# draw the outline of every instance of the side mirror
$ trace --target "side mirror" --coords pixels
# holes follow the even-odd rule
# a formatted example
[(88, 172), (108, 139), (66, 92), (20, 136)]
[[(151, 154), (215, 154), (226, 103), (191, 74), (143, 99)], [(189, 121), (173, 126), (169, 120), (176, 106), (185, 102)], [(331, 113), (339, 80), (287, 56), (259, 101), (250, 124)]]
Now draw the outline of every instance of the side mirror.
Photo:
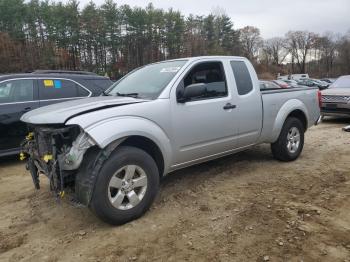
[(184, 88), (184, 91), (178, 95), (177, 100), (178, 102), (183, 103), (192, 100), (190, 99), (200, 97), (206, 94), (206, 85), (203, 83), (194, 83), (196, 84), (192, 84)]

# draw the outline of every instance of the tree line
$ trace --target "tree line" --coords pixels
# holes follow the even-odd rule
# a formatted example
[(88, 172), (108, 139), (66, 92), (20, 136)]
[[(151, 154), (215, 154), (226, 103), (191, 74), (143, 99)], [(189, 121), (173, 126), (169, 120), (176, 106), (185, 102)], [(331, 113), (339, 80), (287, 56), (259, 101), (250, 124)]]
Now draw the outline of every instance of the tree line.
[(150, 4), (144, 8), (119, 5), (113, 0), (107, 0), (99, 7), (91, 1), (81, 9), (77, 0), (71, 0), (66, 3), (43, 0), (0, 0), (0, 73), (29, 72), (38, 69), (56, 69), (87, 70), (117, 78), (135, 68), (152, 62), (175, 58), (205, 55), (240, 55), (248, 57), (254, 64), (259, 73), (302, 73), (306, 72), (319, 76), (332, 76), (350, 73), (350, 33), (343, 35), (328, 33), (321, 35), (306, 31), (290, 31), (284, 36), (264, 40), (261, 36), (258, 28), (252, 26), (236, 29), (231, 18), (222, 11), (217, 9), (207, 16), (195, 15), (184, 16), (180, 11), (159, 9)]

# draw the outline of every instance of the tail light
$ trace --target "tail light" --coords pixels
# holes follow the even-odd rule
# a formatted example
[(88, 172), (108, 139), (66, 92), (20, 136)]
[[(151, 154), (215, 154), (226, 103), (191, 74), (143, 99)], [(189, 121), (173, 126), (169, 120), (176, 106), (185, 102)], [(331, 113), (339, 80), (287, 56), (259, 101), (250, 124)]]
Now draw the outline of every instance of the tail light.
[(319, 89), (317, 94), (318, 96), (319, 107), (321, 108), (322, 104), (322, 94), (320, 90)]

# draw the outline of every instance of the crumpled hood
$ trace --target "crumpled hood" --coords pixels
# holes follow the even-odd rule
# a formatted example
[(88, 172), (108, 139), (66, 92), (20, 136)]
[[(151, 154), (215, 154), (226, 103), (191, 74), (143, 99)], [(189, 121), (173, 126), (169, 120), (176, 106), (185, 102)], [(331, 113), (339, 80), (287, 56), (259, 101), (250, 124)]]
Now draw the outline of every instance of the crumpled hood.
[(130, 104), (144, 102), (148, 100), (137, 99), (129, 97), (102, 96), (101, 96), (99, 97), (94, 97), (82, 99), (73, 100), (42, 107), (31, 111), (25, 114), (21, 117), (21, 121), (28, 123), (35, 124), (60, 124), (65, 123), (69, 119), (75, 116), (93, 111), (107, 108), (112, 107), (125, 105)]
[(344, 96), (350, 96), (350, 87), (348, 88), (331, 88), (321, 91), (322, 95), (327, 95)]

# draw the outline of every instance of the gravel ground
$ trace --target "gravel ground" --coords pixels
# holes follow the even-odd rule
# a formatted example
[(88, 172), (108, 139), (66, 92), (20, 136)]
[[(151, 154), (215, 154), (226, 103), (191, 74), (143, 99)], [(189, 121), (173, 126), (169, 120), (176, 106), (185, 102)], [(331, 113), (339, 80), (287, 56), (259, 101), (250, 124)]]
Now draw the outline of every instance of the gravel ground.
[(329, 119), (320, 125), (309, 130), (306, 134), (304, 151), (298, 161), (287, 163), (278, 162), (273, 159), (268, 145), (258, 146), (244, 152), (183, 170), (166, 177), (162, 182), (160, 192), (150, 211), (140, 219), (119, 227), (112, 227), (101, 222), (85, 208), (73, 206), (67, 198), (58, 204), (49, 191), (47, 180), (42, 177), (42, 188), (39, 192), (34, 190), (30, 177), (23, 164), (12, 158), (0, 159), (0, 261), (299, 261), (350, 261), (350, 134), (340, 129), (350, 123), (349, 119)]

